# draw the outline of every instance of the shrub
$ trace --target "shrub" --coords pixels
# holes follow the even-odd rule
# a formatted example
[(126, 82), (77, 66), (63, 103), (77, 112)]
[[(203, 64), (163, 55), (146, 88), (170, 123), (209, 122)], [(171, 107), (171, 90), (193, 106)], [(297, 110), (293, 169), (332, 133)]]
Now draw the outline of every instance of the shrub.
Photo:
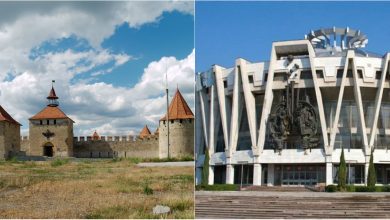
[(141, 162), (142, 160), (139, 158), (134, 157), (132, 158), (127, 158), (127, 159), (130, 163), (137, 164)]
[(209, 169), (209, 153), (207, 147), (205, 150), (205, 155), (203, 167), (202, 172), (201, 185), (206, 186), (208, 185)]
[(194, 161), (194, 160), (193, 156), (189, 155), (186, 155), (182, 157), (181, 156), (180, 161)]
[(341, 191), (345, 190), (346, 185), (346, 181), (347, 171), (345, 159), (344, 154), (344, 150), (342, 147), (342, 151), (340, 157), (340, 162), (338, 176), (338, 186)]
[(56, 159), (51, 162), (51, 166), (54, 167), (62, 166), (63, 165), (69, 163), (69, 159), (65, 158), (67, 159), (60, 159), (58, 158)]
[(382, 192), (390, 192), (390, 186), (383, 186), (382, 188)]
[(239, 185), (231, 184), (215, 184), (213, 185), (198, 185), (196, 186), (196, 190), (214, 191), (238, 191), (239, 189)]
[(153, 193), (153, 189), (149, 187), (149, 184), (145, 184), (144, 188), (143, 189), (144, 194), (147, 195), (152, 195)]
[(375, 167), (373, 161), (373, 149), (371, 152), (369, 165), (367, 181), (367, 186), (372, 189), (370, 190), (375, 190), (375, 185), (377, 180), (376, 177)]
[(328, 192), (336, 192), (337, 190), (337, 186), (335, 185), (329, 185), (325, 187), (325, 191)]
[(355, 188), (355, 192), (367, 192), (367, 187), (365, 186), (356, 186)]
[(6, 161), (10, 162), (11, 163), (19, 163), (20, 161), (19, 162), (15, 156), (13, 156), (11, 157), (6, 159)]
[(119, 162), (123, 160), (124, 159), (119, 157), (115, 157), (113, 158), (112, 158), (111, 162)]
[(347, 185), (346, 188), (347, 191), (350, 192), (355, 192), (356, 190), (355, 185)]

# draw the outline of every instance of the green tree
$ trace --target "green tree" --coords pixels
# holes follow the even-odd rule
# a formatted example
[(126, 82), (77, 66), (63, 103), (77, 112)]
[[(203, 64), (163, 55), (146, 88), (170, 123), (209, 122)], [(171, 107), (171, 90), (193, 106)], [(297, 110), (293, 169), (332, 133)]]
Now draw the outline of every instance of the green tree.
[(206, 147), (205, 153), (205, 157), (203, 166), (202, 173), (201, 185), (204, 186), (208, 185), (209, 169), (209, 152), (207, 148)]
[(340, 189), (341, 190), (345, 190), (346, 186), (347, 169), (344, 154), (344, 150), (342, 147), (342, 152), (341, 152), (339, 168), (338, 177), (338, 186)]
[(372, 189), (375, 188), (375, 185), (377, 181), (376, 177), (376, 173), (375, 168), (373, 161), (373, 151), (372, 149), (370, 157), (368, 173), (367, 182), (367, 186)]

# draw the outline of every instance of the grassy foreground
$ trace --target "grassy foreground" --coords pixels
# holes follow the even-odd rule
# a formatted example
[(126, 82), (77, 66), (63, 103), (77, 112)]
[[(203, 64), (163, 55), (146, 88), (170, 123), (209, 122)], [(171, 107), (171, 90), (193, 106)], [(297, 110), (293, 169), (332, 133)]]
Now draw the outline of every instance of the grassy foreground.
[[(53, 161), (35, 162), (0, 161), (0, 218), (194, 218), (194, 200), (193, 167), (164, 167), (144, 168), (136, 166), (133, 160), (90, 160), (72, 161), (59, 159)], [(152, 210), (154, 205), (168, 205), (172, 212), (165, 216), (153, 215)]]

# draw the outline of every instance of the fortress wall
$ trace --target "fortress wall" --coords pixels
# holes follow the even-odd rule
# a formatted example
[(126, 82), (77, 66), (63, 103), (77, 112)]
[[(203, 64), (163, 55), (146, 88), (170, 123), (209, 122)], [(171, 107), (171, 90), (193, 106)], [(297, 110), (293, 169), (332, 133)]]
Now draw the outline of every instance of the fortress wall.
[(152, 158), (157, 158), (159, 155), (159, 144), (157, 136), (152, 136), (148, 138), (143, 139), (137, 138), (130, 136), (106, 136), (108, 137), (103, 137), (99, 140), (94, 140), (89, 137), (74, 137), (74, 157), (93, 158), (101, 158), (124, 157)]
[[(100, 136), (99, 140), (94, 140), (94, 138), (90, 136), (79, 136), (73, 138), (73, 157), (86, 158), (108, 158), (119, 157), (158, 158), (163, 158), (167, 157), (166, 141), (166, 135), (163, 126), (160, 126), (160, 129), (163, 129), (163, 135), (159, 134), (153, 135), (147, 138), (142, 139), (137, 136)], [(171, 125), (171, 132), (170, 136), (171, 148), (170, 157), (178, 157), (182, 156), (193, 155), (193, 123), (186, 122), (180, 123), (176, 123), (175, 125)], [(31, 140), (27, 135), (20, 138), (21, 150), (25, 152), (29, 156)], [(161, 144), (161, 138), (163, 139)], [(162, 150), (165, 153), (161, 153)]]
[[(194, 119), (184, 119), (182, 120), (169, 120), (170, 138), (169, 142), (170, 146), (169, 153), (170, 157), (180, 157), (185, 156), (194, 155)], [(167, 124), (160, 120), (159, 133), (160, 158), (168, 157), (168, 131)]]
[(28, 153), (29, 151), (30, 145), (30, 141), (28, 137), (29, 136), (22, 136), (20, 140), (21, 150), (22, 151)]
[(0, 159), (9, 158), (17, 154), (20, 150), (20, 141), (18, 137), (20, 136), (20, 126), (6, 121), (1, 121), (0, 124)]

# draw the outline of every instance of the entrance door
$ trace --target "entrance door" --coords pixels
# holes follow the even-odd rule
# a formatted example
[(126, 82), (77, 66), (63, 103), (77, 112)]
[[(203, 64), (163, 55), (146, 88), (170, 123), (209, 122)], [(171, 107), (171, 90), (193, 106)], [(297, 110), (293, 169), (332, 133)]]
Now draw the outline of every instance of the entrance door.
[(385, 184), (389, 184), (390, 182), (390, 170), (388, 167), (386, 170), (386, 180)]
[(43, 149), (43, 155), (49, 157), (53, 157), (53, 145), (49, 144), (46, 144)]

